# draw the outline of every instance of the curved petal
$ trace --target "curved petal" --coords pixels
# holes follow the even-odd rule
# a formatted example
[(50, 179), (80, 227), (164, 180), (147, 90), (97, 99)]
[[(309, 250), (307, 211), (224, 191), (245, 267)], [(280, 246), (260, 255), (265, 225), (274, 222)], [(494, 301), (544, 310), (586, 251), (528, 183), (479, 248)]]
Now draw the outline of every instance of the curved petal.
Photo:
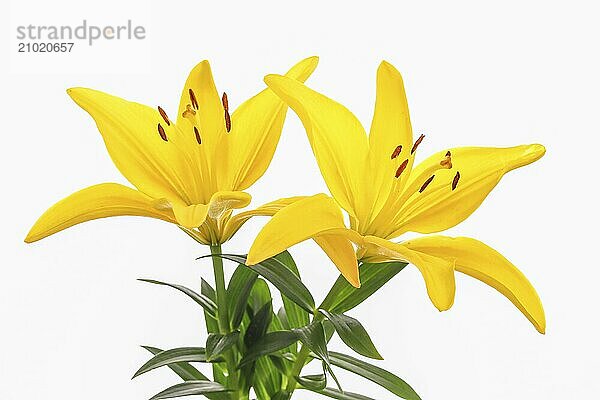
[(153, 199), (134, 189), (115, 183), (103, 183), (80, 190), (60, 201), (47, 210), (37, 221), (27, 235), (25, 242), (29, 243), (37, 241), (65, 229), (80, 223), (96, 219), (114, 216), (142, 216), (156, 218), (175, 223), (174, 215), (166, 210), (159, 210), (153, 206)]
[[(399, 200), (409, 198), (405, 203), (392, 206), (399, 209), (395, 218), (391, 218), (389, 237), (396, 237), (408, 231), (427, 233), (439, 232), (454, 226), (461, 222), (474, 212), (506, 173), (512, 170), (534, 162), (544, 155), (545, 149), (542, 145), (535, 144), (504, 148), (468, 147), (450, 149), (453, 168), (435, 171), (435, 177), (425, 190), (398, 196)], [(442, 151), (430, 157), (417, 166), (411, 174), (411, 178), (420, 175), (420, 172), (429, 168), (444, 158), (446, 151)], [(407, 188), (414, 187), (409, 181)]]
[(522, 272), (517, 269), (514, 265), (499, 253), (485, 244), (474, 239), (463, 237), (454, 238), (442, 236), (430, 236), (404, 242), (405, 247), (434, 256), (454, 261), (456, 270), (473, 277), (489, 285), (504, 295), (518, 308), (540, 333), (544, 333), (546, 325), (544, 309), (537, 293), (534, 288)]
[(154, 198), (180, 199), (189, 205), (199, 201), (194, 185), (196, 181), (190, 159), (175, 140), (179, 133), (173, 124), (167, 125), (157, 110), (98, 91), (84, 88), (72, 88), (67, 91), (73, 100), (93, 117), (103, 138), (110, 156), (117, 167), (126, 178), (141, 191)]
[[(218, 181), (222, 187), (229, 187), (235, 190), (243, 190), (249, 187), (263, 175), (271, 161), (280, 137), (286, 114), (287, 106), (268, 88), (241, 104), (231, 116), (232, 123), (230, 132), (222, 137), (223, 146), (220, 147), (225, 151), (225, 157), (221, 157), (226, 164), (216, 172), (220, 175)], [(298, 63), (291, 68), (285, 76), (303, 82), (312, 74), (318, 63), (318, 57), (310, 57)]]
[[(394, 66), (383, 60), (377, 71), (377, 85), (375, 109), (369, 136), (369, 158), (372, 174), (372, 183), (374, 198), (371, 202), (372, 206), (372, 215), (376, 215), (383, 206), (392, 190), (393, 186), (402, 184), (407, 174), (402, 175), (399, 179), (393, 179), (396, 171), (402, 162), (407, 159), (412, 163), (413, 157), (409, 157), (413, 141), (413, 136), (408, 107), (403, 80), (401, 75)], [(410, 164), (406, 169), (410, 171)]]
[(351, 285), (357, 288), (361, 286), (357, 259), (355, 250), (351, 240), (345, 235), (338, 233), (328, 233), (326, 234), (321, 234), (313, 238), (315, 241), (328, 256), (336, 266), (340, 272)]
[(394, 243), (387, 240), (372, 236), (366, 236), (364, 239), (364, 245), (367, 250), (367, 261), (381, 262), (393, 260), (406, 261), (416, 266), (421, 273), (424, 279), (429, 297), (438, 310), (443, 311), (448, 310), (453, 304), (455, 292), (455, 288), (454, 267), (453, 262), (433, 255), (410, 248), (404, 244)]
[(182, 203), (172, 202), (170, 203), (178, 223), (182, 226), (188, 229), (196, 228), (203, 224), (207, 217), (217, 219), (230, 210), (246, 207), (251, 202), (251, 196), (247, 193), (243, 192), (225, 191), (221, 191), (212, 195), (209, 204), (199, 204), (187, 205)]
[(356, 216), (368, 212), (370, 204), (360, 201), (359, 197), (364, 194), (367, 183), (364, 178), (368, 151), (368, 144), (366, 134), (363, 127), (354, 115), (342, 105), (310, 89), (301, 83), (290, 78), (276, 75), (269, 75), (264, 79), (268, 86), (285, 102), (296, 112), (303, 123), (322, 174), (331, 193), (344, 209)]

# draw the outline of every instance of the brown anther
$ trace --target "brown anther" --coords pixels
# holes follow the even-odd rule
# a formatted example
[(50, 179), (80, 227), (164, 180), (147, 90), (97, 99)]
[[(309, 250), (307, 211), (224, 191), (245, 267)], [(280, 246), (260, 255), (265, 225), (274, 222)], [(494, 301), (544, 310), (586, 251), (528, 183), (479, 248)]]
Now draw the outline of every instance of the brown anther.
[(415, 142), (411, 150), (411, 156), (417, 149), (417, 148), (423, 140), (425, 136), (424, 134), (421, 134), (417, 140)]
[(227, 132), (230, 132), (231, 128), (231, 120), (230, 115), (227, 109), (224, 112), (225, 123)]
[(433, 175), (427, 179), (424, 183), (419, 190), (419, 193), (422, 193), (426, 188), (432, 181), (434, 179), (435, 175)]
[(166, 123), (169, 127), (170, 126), (170, 122), (168, 117), (166, 113), (162, 107), (158, 106), (158, 111), (163, 119)]
[(195, 125), (193, 128), (196, 140), (199, 143), (197, 144), (202, 144), (201, 137), (199, 131)]
[(160, 136), (164, 141), (168, 141), (168, 139), (165, 131), (163, 127), (162, 127), (160, 123), (158, 123), (158, 131)]
[(198, 104), (196, 97), (192, 89), (190, 87), (189, 89), (189, 94), (190, 100), (194, 109), (198, 110), (199, 107)]
[(182, 117), (187, 118), (192, 118), (195, 116), (196, 112), (196, 111), (193, 110), (191, 105), (189, 104), (186, 105), (186, 110), (182, 113)]
[(399, 178), (402, 173), (406, 168), (408, 164), (409, 159), (407, 159), (402, 162), (402, 163), (398, 168), (396, 171), (395, 176), (395, 178)]
[(391, 156), (391, 158), (392, 160), (398, 157), (402, 150), (402, 145), (398, 145), (393, 152)]
[(229, 108), (227, 94), (224, 92), (223, 91), (222, 100), (223, 107), (225, 111), (229, 111)]
[(456, 188), (458, 184), (460, 177), (460, 173), (461, 172), (457, 171), (453, 179), (452, 184), (452, 190), (454, 191)]
[(445, 156), (445, 157), (441, 162), (440, 160), (440, 165), (448, 169), (451, 169), (452, 167), (451, 153), (452, 152), (448, 151)]

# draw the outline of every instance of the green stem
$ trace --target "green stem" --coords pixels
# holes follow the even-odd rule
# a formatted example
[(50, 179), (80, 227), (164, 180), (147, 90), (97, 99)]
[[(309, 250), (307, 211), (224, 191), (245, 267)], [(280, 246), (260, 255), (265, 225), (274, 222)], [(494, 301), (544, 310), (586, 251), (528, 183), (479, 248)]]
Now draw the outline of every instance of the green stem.
[[(297, 382), (295, 377), (299, 376), (305, 364), (306, 360), (310, 353), (309, 347), (303, 344), (302, 344), (295, 361), (290, 372), (288, 376), (288, 380), (285, 391), (291, 395), (294, 391), (296, 387)], [(313, 319), (312, 323), (319, 322), (324, 318), (322, 314), (317, 311), (315, 312), (317, 313)], [(319, 307), (315, 310), (317, 310), (321, 307)]]

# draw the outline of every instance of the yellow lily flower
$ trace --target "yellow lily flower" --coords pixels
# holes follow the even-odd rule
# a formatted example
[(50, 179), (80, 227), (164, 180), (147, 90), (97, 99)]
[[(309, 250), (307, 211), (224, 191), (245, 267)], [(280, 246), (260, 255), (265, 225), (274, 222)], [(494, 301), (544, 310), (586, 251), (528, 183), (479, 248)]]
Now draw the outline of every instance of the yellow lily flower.
[[(252, 197), (244, 191), (264, 174), (272, 158), (281, 134), (287, 107), (268, 87), (243, 103), (230, 116), (227, 95), (219, 96), (208, 61), (202, 61), (191, 71), (183, 89), (176, 119), (171, 120), (162, 107), (154, 108), (132, 102), (95, 90), (83, 88), (72, 88), (67, 91), (71, 98), (94, 119), (115, 165), (136, 189), (114, 183), (103, 183), (80, 190), (57, 203), (44, 213), (30, 230), (25, 241), (33, 242), (82, 222), (105, 217), (128, 215), (151, 217), (177, 224), (199, 242), (210, 245), (218, 245), (228, 240), (249, 217), (256, 215), (269, 215), (296, 199), (282, 199), (232, 217), (232, 210), (247, 207)], [(316, 68), (318, 57), (310, 57), (296, 64), (285, 76), (304, 82)]]
[[(399, 260), (414, 264), (423, 276), (430, 299), (440, 311), (449, 309), (453, 303), (455, 291), (454, 270), (469, 275), (493, 287), (514, 303), (542, 334), (546, 328), (543, 308), (536, 291), (522, 273), (510, 262), (496, 251), (477, 240), (463, 237), (428, 236), (397, 243), (390, 241), (406, 232), (433, 233), (448, 229), (463, 221), (479, 206), (505, 173), (535, 161), (545, 153), (544, 146), (537, 144), (503, 148), (467, 147), (449, 149), (435, 154), (413, 167), (416, 151), (423, 139), (422, 135), (414, 142), (403, 81), (399, 72), (390, 63), (382, 62), (377, 73), (377, 89), (375, 110), (369, 136), (355, 116), (342, 105), (287, 77), (270, 75), (264, 81), (295, 111), (302, 121), (320, 169), (333, 198), (320, 194), (297, 201), (277, 212), (258, 235), (248, 254), (248, 264), (252, 265), (272, 256), (297, 243), (312, 238), (320, 245), (352, 285), (360, 287), (358, 261), (377, 262)], [(350, 229), (346, 227), (340, 206), (349, 214)]]

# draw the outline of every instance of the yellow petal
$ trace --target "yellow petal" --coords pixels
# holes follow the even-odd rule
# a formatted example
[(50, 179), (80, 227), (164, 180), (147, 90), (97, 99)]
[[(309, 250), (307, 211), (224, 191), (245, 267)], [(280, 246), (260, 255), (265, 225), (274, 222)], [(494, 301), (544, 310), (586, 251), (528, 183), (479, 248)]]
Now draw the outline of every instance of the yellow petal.
[[(196, 114), (197, 127), (200, 133), (203, 145), (208, 147), (207, 153), (212, 156), (214, 154), (221, 137), (224, 133), (225, 129), (224, 111), (220, 96), (215, 85), (209, 61), (205, 60), (195, 66), (190, 73), (183, 88), (180, 101), (177, 117), (177, 125), (183, 133), (192, 135), (193, 131), (193, 125), (188, 118), (184, 118), (183, 115), (189, 105)], [(197, 102), (198, 108), (194, 107), (192, 97)], [(189, 94), (191, 89), (193, 94)]]
[(231, 238), (241, 227), (241, 226), (251, 218), (255, 216), (272, 216), (280, 210), (289, 205), (295, 202), (306, 198), (306, 196), (295, 196), (297, 197), (283, 198), (267, 203), (253, 210), (244, 211), (233, 216), (227, 220), (223, 232), (221, 243), (223, 243)]
[[(217, 172), (219, 176), (219, 183), (221, 187), (227, 187), (237, 190), (244, 190), (250, 186), (263, 175), (271, 161), (280, 137), (286, 114), (287, 106), (268, 88), (243, 103), (238, 107), (231, 117), (232, 123), (231, 131), (227, 135), (223, 135), (220, 157), (225, 163)], [(300, 62), (291, 68), (286, 75), (291, 78), (303, 82), (311, 75), (318, 63), (318, 57), (310, 57)]]
[(159, 210), (153, 207), (153, 199), (134, 189), (114, 183), (103, 183), (86, 188), (77, 192), (58, 202), (44, 213), (33, 226), (26, 237), (25, 242), (29, 243), (39, 240), (62, 230), (83, 222), (106, 217), (127, 215), (132, 216), (142, 216), (156, 218), (175, 223), (174, 215), (166, 210)]
[(368, 212), (370, 205), (360, 201), (360, 196), (364, 194), (367, 183), (364, 178), (364, 173), (367, 161), (368, 145), (366, 134), (363, 127), (354, 115), (342, 105), (310, 89), (301, 83), (290, 78), (274, 75), (268, 75), (264, 80), (272, 90), (297, 113), (303, 123), (322, 174), (331, 193), (341, 206), (351, 214), (357, 216)]
[[(369, 154), (372, 176), (372, 184), (374, 197), (371, 201), (372, 207), (372, 214), (376, 215), (385, 203), (391, 191), (393, 186), (403, 183), (408, 173), (401, 175), (399, 179), (394, 179), (396, 170), (407, 157), (412, 164), (413, 158), (409, 156), (413, 142), (413, 136), (408, 107), (403, 80), (400, 74), (393, 65), (383, 60), (377, 71), (377, 87), (375, 109), (369, 136), (370, 149)], [(407, 172), (411, 170), (411, 165), (407, 165)]]
[[(467, 147), (450, 149), (453, 167), (449, 169), (441, 169), (435, 172), (435, 177), (422, 193), (415, 191), (404, 204), (392, 205), (398, 210), (395, 218), (390, 218), (389, 237), (395, 237), (408, 231), (431, 233), (445, 230), (461, 222), (474, 212), (500, 180), (504, 174), (516, 168), (532, 163), (544, 155), (545, 150), (542, 145), (534, 144), (505, 148)], [(446, 151), (442, 151), (425, 160), (411, 172), (411, 179), (445, 158)], [(452, 189), (452, 183), (456, 176), (457, 172), (461, 174), (455, 189)], [(399, 200), (406, 197), (406, 195), (398, 196)], [(412, 187), (409, 179), (407, 188)], [(419, 187), (420, 182), (416, 182), (415, 187)]]
[(405, 242), (405, 246), (414, 250), (449, 260), (455, 261), (455, 269), (487, 284), (506, 296), (528, 319), (540, 333), (544, 333), (546, 325), (544, 310), (538, 295), (534, 288), (522, 272), (517, 269), (514, 265), (499, 253), (485, 244), (474, 239), (463, 237), (454, 238), (441, 236), (429, 236)]
[(178, 223), (185, 228), (190, 229), (198, 227), (209, 217), (214, 219), (218, 219), (227, 212), (231, 210), (245, 207), (250, 203), (251, 197), (248, 193), (231, 191), (221, 191), (212, 195), (209, 204), (201, 204), (187, 205), (182, 203), (172, 202), (170, 203)]
[(429, 297), (438, 310), (443, 311), (448, 310), (452, 305), (454, 300), (455, 290), (454, 267), (453, 262), (409, 247), (403, 244), (395, 243), (387, 240), (372, 236), (365, 236), (363, 245), (367, 248), (367, 254), (366, 261), (372, 260), (378, 262), (396, 260), (409, 262), (417, 267), (421, 273), (424, 279)]
[[(200, 202), (198, 191), (195, 186), (198, 181), (194, 172), (195, 166), (181, 145), (175, 141), (179, 133), (173, 124), (167, 125), (156, 109), (122, 99), (96, 90), (81, 88), (72, 88), (67, 91), (75, 102), (93, 117), (103, 138), (110, 156), (117, 167), (126, 178), (141, 191), (154, 198), (178, 199), (189, 204)], [(158, 128), (159, 124), (167, 140), (162, 138)]]
[(356, 253), (351, 241), (345, 236), (338, 233), (334, 233), (330, 234), (322, 234), (313, 238), (315, 241), (328, 256), (336, 266), (340, 272), (351, 285), (358, 288), (360, 287), (360, 279), (358, 266), (358, 262), (356, 257)]
[(345, 229), (342, 212), (333, 199), (323, 194), (318, 194), (293, 203), (275, 214), (267, 224), (260, 231), (250, 249), (247, 260), (248, 265), (253, 265), (277, 254), (296, 244), (334, 229)]

